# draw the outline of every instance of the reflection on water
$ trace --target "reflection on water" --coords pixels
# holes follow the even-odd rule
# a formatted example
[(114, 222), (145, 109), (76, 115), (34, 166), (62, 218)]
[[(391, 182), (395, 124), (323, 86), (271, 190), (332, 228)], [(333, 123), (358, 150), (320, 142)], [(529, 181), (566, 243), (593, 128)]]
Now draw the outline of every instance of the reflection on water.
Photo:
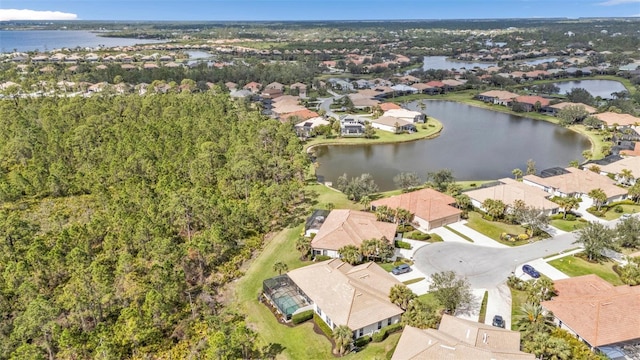
[[(473, 107), (465, 104), (443, 101), (427, 101), (426, 113), (438, 119), (444, 124), (444, 129), (438, 138), (397, 144), (338, 146), (323, 146), (315, 148), (319, 164), (317, 173), (324, 176), (326, 180), (335, 182), (337, 177), (345, 173), (352, 177), (365, 173), (371, 173), (382, 191), (395, 188), (392, 178), (400, 172), (415, 172), (424, 178), (425, 173), (451, 167), (457, 179), (468, 180), (494, 179), (512, 176), (511, 171), (515, 168), (526, 169), (526, 161), (533, 158), (539, 170), (556, 166), (567, 166), (570, 161), (581, 159), (581, 153), (591, 146), (587, 138), (568, 129), (559, 127), (549, 123)], [(409, 104), (410, 109), (420, 111), (416, 102)]]
[(607, 80), (584, 80), (580, 81), (573, 81), (557, 82), (553, 85), (559, 86), (561, 95), (570, 92), (574, 88), (582, 88), (588, 91), (591, 95), (595, 97), (599, 96), (604, 99), (611, 98), (611, 93), (616, 92), (625, 91), (626, 89), (623, 84), (617, 81)]

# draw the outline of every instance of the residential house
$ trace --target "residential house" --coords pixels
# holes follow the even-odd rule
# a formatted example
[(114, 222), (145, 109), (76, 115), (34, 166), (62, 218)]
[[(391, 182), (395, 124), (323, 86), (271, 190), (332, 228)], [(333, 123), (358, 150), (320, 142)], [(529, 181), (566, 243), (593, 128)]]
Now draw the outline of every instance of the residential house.
[(385, 131), (395, 133), (409, 132), (413, 132), (417, 131), (415, 125), (411, 122), (395, 117), (383, 115), (378, 118), (373, 118), (369, 120), (372, 127)]
[(461, 210), (454, 207), (455, 199), (450, 196), (429, 188), (418, 190), (394, 196), (373, 201), (371, 205), (373, 209), (383, 205), (392, 209), (401, 208), (406, 210), (414, 214), (414, 218), (413, 223), (417, 225), (420, 229), (426, 231), (460, 221)]
[(529, 112), (534, 111), (538, 111), (543, 108), (550, 105), (550, 100), (539, 96), (519, 96), (515, 98), (511, 104), (512, 107), (516, 106), (516, 104), (523, 107), (524, 111)]
[(283, 95), (284, 94), (282, 90), (274, 88), (266, 88), (261, 92), (260, 96), (263, 98), (268, 99), (274, 99), (279, 97)]
[(594, 115), (595, 117), (604, 122), (607, 127), (624, 126), (634, 126), (640, 124), (640, 118), (631, 115), (612, 112), (605, 112), (598, 114)]
[[(638, 178), (640, 180), (640, 157), (635, 156), (633, 157), (627, 157), (600, 167), (601, 174), (606, 175), (612, 174), (619, 183), (623, 183), (629, 185), (634, 185)], [(632, 179), (625, 179), (621, 176), (622, 170), (630, 170)]]
[(391, 87), (391, 89), (393, 89), (395, 97), (396, 96), (402, 96), (407, 95), (414, 94), (419, 92), (419, 90), (413, 87), (406, 85), (402, 84), (398, 84)]
[(508, 206), (512, 206), (516, 200), (521, 200), (528, 206), (544, 211), (548, 215), (557, 213), (559, 206), (548, 199), (552, 195), (539, 188), (529, 186), (513, 179), (507, 178), (499, 179), (497, 184), (465, 192), (471, 200), (474, 207), (484, 210), (483, 205), (484, 201), (488, 199), (499, 200)]
[(397, 109), (390, 109), (385, 111), (384, 116), (389, 116), (394, 117), (413, 123), (424, 123), (426, 118), (425, 114), (421, 113), (422, 112), (408, 110), (406, 109), (399, 108)]
[(281, 93), (284, 92), (285, 88), (286, 87), (282, 84), (277, 82), (272, 82), (264, 87), (264, 89), (272, 89), (279, 90)]
[(448, 85), (440, 81), (430, 81), (426, 83), (426, 86), (428, 86), (432, 88), (435, 88), (439, 90), (439, 92), (445, 92), (445, 89)]
[(549, 193), (555, 196), (567, 197), (568, 196), (577, 197), (590, 202), (593, 200), (586, 194), (595, 189), (602, 189), (607, 196), (606, 203), (614, 201), (624, 200), (627, 194), (626, 190), (616, 185), (615, 181), (606, 176), (587, 170), (582, 170), (574, 168), (560, 168), (558, 173), (553, 173), (548, 175), (543, 171), (540, 176), (534, 175), (527, 175), (523, 177), (523, 183), (532, 186), (540, 188)]
[(445, 91), (448, 91), (453, 90), (462, 86), (464, 86), (465, 82), (459, 80), (451, 79), (446, 79), (442, 80), (442, 82), (445, 86)]
[(570, 106), (579, 106), (583, 108), (589, 115), (596, 113), (597, 109), (588, 105), (582, 103), (562, 102), (560, 103), (546, 106), (542, 108), (543, 112), (550, 115), (555, 116), (563, 109)]
[(330, 125), (330, 122), (322, 117), (318, 116), (319, 117), (315, 117), (303, 120), (295, 125), (296, 134), (300, 137), (307, 138), (313, 135), (313, 130), (317, 127), (321, 125)]
[(497, 104), (506, 106), (510, 104), (513, 100), (520, 95), (506, 91), (498, 90), (492, 90), (476, 95), (477, 99), (484, 102), (490, 102), (494, 104)]
[(313, 254), (328, 256), (335, 258), (339, 257), (338, 250), (347, 245), (352, 245), (359, 248), (364, 240), (377, 239), (385, 239), (388, 241), (393, 241), (396, 234), (396, 224), (378, 221), (373, 213), (351, 210), (337, 209), (331, 211), (325, 220), (317, 234), (312, 240), (311, 245)]
[(466, 360), (470, 359), (479, 360), (535, 360), (535, 355), (520, 351), (520, 333), (460, 318), (444, 314), (438, 329), (420, 329), (406, 325), (394, 352), (391, 360), (420, 360), (433, 359)]
[(379, 104), (380, 109), (385, 112), (389, 110), (396, 109), (402, 109), (400, 106), (394, 103), (386, 102), (387, 103), (383, 103)]
[(290, 271), (287, 275), (310, 302), (314, 311), (331, 329), (344, 325), (353, 331), (353, 338), (359, 338), (366, 335), (371, 335), (384, 327), (400, 322), (403, 310), (389, 300), (389, 294), (392, 287), (401, 283), (390, 274), (372, 261), (355, 267), (338, 259), (333, 259), (310, 265)]
[(297, 95), (301, 97), (306, 97), (307, 95), (307, 85), (299, 82), (293, 84), (289, 87), (292, 92), (297, 92)]
[(358, 92), (358, 93), (349, 94), (348, 96), (352, 103), (354, 108), (359, 109), (363, 109), (372, 108), (380, 103), (378, 100), (374, 99), (369, 95), (365, 93)]
[(243, 89), (248, 90), (254, 93), (258, 93), (262, 87), (262, 84), (253, 81), (251, 82), (250, 82), (243, 87)]
[[(554, 286), (559, 294), (551, 300), (542, 302), (543, 308), (553, 313), (557, 326), (573, 334), (592, 348), (601, 350), (605, 353), (624, 352), (626, 344), (640, 344), (640, 317), (638, 313), (640, 306), (640, 286), (630, 286), (626, 285), (614, 286), (596, 275), (592, 274), (554, 281)], [(624, 355), (620, 357), (609, 357), (624, 359)], [(636, 354), (640, 355), (640, 351), (636, 350)]]
[(425, 83), (417, 83), (412, 85), (412, 87), (418, 90), (419, 92), (432, 95), (439, 94), (441, 90), (440, 88), (434, 86), (428, 85)]
[(238, 86), (239, 85), (233, 82), (226, 82), (225, 85), (230, 91), (233, 91), (237, 89)]
[(311, 110), (305, 108), (300, 110), (299, 110), (288, 113), (279, 114), (280, 121), (285, 122), (292, 120), (297, 122), (309, 120), (310, 119), (319, 117), (319, 114)]

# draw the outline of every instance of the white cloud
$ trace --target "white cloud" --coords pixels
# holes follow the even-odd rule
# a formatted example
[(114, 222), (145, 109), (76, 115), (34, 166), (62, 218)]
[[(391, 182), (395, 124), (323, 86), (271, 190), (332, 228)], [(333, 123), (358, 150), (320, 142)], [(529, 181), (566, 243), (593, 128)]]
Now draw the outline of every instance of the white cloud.
[(43, 11), (24, 9), (0, 9), (0, 21), (25, 20), (77, 20), (77, 14), (60, 12), (61, 11)]
[(636, 3), (640, 3), (640, 0), (608, 0), (597, 4), (599, 5), (606, 6), (620, 5), (623, 4)]

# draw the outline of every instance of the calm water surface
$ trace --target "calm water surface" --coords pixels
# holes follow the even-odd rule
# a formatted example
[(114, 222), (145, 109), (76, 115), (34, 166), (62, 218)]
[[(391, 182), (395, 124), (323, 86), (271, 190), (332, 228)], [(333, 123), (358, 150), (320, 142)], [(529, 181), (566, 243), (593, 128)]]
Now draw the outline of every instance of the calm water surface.
[[(527, 159), (534, 159), (538, 170), (556, 166), (567, 166), (570, 161), (580, 159), (582, 151), (590, 148), (590, 141), (585, 137), (572, 131), (549, 123), (473, 107), (465, 104), (445, 101), (426, 101), (426, 113), (440, 120), (444, 124), (444, 129), (438, 138), (405, 143), (349, 146), (323, 146), (316, 148), (319, 163), (318, 174), (335, 183), (336, 179), (345, 172), (350, 178), (365, 173), (371, 173), (381, 190), (390, 190), (395, 188), (393, 177), (401, 172), (415, 172), (424, 179), (425, 173), (447, 168), (452, 169), (456, 178), (462, 180), (495, 179), (512, 176), (511, 171), (515, 168), (526, 169)], [(414, 110), (419, 110), (415, 102), (408, 106)]]
[(557, 82), (553, 84), (560, 88), (560, 93), (563, 94), (570, 92), (574, 88), (583, 88), (589, 92), (594, 97), (600, 96), (602, 98), (611, 98), (611, 93), (618, 92), (626, 90), (623, 84), (617, 81), (607, 80), (584, 80), (582, 81), (573, 81)]
[(424, 61), (423, 70), (434, 69), (439, 70), (462, 69), (460, 68), (472, 69), (476, 67), (481, 68), (488, 68), (492, 66), (496, 66), (496, 63), (487, 63), (458, 61), (454, 61), (449, 59), (445, 56), (425, 56)]
[(110, 47), (162, 42), (155, 40), (134, 39), (126, 38), (116, 38), (102, 37), (95, 33), (88, 31), (56, 30), (0, 30), (0, 52), (4, 53), (16, 50), (22, 52), (39, 50), (40, 51), (45, 51), (62, 48), (88, 47), (93, 48), (100, 46)]

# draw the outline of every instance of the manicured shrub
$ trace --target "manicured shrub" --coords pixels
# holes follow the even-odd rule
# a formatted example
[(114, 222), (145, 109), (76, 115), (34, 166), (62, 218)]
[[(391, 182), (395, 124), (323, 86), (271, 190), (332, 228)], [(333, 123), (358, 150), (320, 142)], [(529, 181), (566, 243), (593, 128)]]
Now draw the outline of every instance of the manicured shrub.
[(565, 219), (568, 221), (574, 221), (576, 220), (576, 216), (573, 214), (567, 214)]
[(407, 249), (411, 249), (412, 247), (410, 243), (402, 241), (395, 241), (395, 246), (396, 248)]
[(331, 328), (319, 317), (317, 313), (313, 312), (313, 318), (315, 323), (329, 339), (333, 339), (333, 332)]
[(549, 219), (554, 220), (558, 220), (563, 219), (563, 214), (556, 214), (549, 217), (551, 218)]
[(315, 261), (318, 262), (324, 261), (332, 259), (330, 256), (322, 255), (316, 255), (315, 257)]
[(619, 213), (623, 213), (624, 211), (623, 207), (619, 205), (617, 205), (616, 207), (615, 205), (614, 212)]
[(314, 314), (314, 310), (308, 310), (293, 315), (291, 320), (293, 324), (297, 325), (298, 324), (305, 322), (313, 318)]
[(526, 234), (524, 233), (517, 235), (518, 240), (528, 240), (529, 238), (530, 237)]
[(414, 231), (415, 229), (412, 225), (408, 224), (402, 224), (397, 227), (397, 232), (402, 233), (408, 233)]
[(373, 342), (380, 342), (386, 339), (389, 334), (393, 333), (402, 329), (402, 325), (401, 323), (397, 323), (397, 324), (390, 325), (381, 329), (377, 332), (373, 334), (372, 338)]
[(442, 242), (444, 241), (440, 235), (436, 234), (430, 234), (430, 241), (433, 242)]
[(364, 336), (355, 340), (354, 345), (358, 347), (361, 347), (366, 345), (371, 342), (372, 338), (371, 336), (367, 335)]

